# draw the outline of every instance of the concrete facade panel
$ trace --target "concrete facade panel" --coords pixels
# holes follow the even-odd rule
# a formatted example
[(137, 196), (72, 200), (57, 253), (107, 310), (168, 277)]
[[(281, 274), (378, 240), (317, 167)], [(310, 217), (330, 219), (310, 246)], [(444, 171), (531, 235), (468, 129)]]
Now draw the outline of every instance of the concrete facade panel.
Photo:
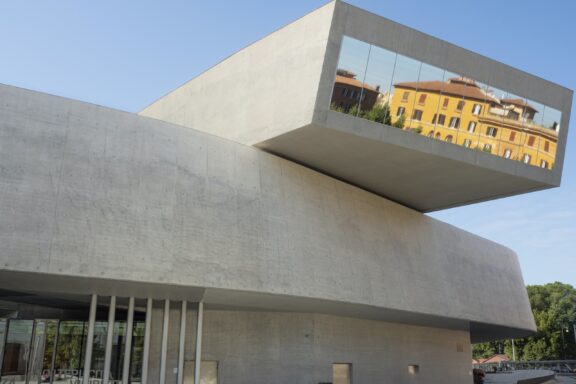
[[(323, 315), (286, 313), (207, 310), (204, 316), (204, 328), (202, 361), (218, 361), (218, 381), (224, 383), (301, 383), (314, 384), (332, 381), (332, 363), (352, 363), (353, 383), (371, 383), (385, 381), (397, 383), (460, 383), (471, 382), (470, 356), (471, 352), (468, 333), (464, 331), (441, 330), (382, 322)], [(177, 379), (171, 374), (177, 365), (177, 356), (168, 354), (166, 384), (175, 384)], [(193, 348), (195, 343), (193, 337), (186, 341), (186, 361), (194, 360)], [(419, 364), (419, 374), (413, 375), (408, 374), (408, 365)], [(195, 326), (195, 312), (188, 312), (193, 319), (186, 324), (190, 328)], [(158, 377), (157, 369), (156, 365), (150, 369), (150, 378)], [(170, 337), (177, 337), (178, 327), (170, 328)], [(161, 318), (162, 308), (155, 308), (155, 317)]]
[[(32, 92), (2, 86), (0, 93), (14, 94), (42, 112), (34, 119), (45, 122), (28, 130), (28, 116), (18, 113), (10, 115), (11, 126), (18, 132), (13, 140), (30, 141), (40, 136), (79, 137), (85, 128), (92, 139), (64, 141), (55, 151), (50, 140), (39, 145), (38, 156), (50, 150), (61, 171), (54, 176), (52, 194), (29, 187), (20, 194), (0, 195), (0, 212), (38, 200), (39, 215), (0, 215), (0, 226), (7, 228), (0, 263), (4, 271), (41, 272), (57, 275), (83, 277), (92, 282), (111, 280), (259, 293), (330, 301), (510, 327), (526, 331), (535, 329), (516, 257), (512, 251), (375, 195), (270, 154), (194, 130), (120, 112)], [(20, 167), (21, 157), (2, 146), (3, 168), (19, 177), (0, 179), (5, 189), (24, 189), (20, 180), (36, 180), (34, 169)], [(79, 146), (91, 159), (80, 164), (85, 183), (67, 172), (78, 165)], [(92, 114), (98, 123), (81, 124), (80, 116)], [(67, 119), (48, 111), (67, 110)], [(295, 300), (293, 308), (310, 308)], [(36, 161), (35, 154), (30, 152), (28, 161)]]
[(253, 144), (297, 126), (307, 124), (312, 117), (330, 25), (334, 3), (329, 4), (280, 29), (273, 34), (239, 51), (169, 94), (161, 98), (141, 111), (141, 115), (155, 118), (186, 126), (248, 144)]

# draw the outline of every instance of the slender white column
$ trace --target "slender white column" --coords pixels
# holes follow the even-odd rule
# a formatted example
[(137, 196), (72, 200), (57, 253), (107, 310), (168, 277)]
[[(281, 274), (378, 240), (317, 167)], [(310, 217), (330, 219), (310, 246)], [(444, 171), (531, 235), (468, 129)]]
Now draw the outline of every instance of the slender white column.
[(186, 320), (187, 302), (182, 300), (181, 315), (180, 329), (179, 342), (178, 367), (178, 375), (177, 384), (183, 384), (184, 370), (185, 341), (186, 335)]
[(93, 294), (91, 297), (90, 311), (89, 316), (88, 332), (87, 336), (85, 358), (84, 362), (83, 379), (83, 384), (87, 384), (89, 383), (91, 367), (92, 353), (94, 334), (97, 304), (97, 295)]
[(124, 354), (123, 371), (123, 376), (122, 380), (123, 384), (128, 384), (130, 377), (130, 366), (132, 346), (133, 326), (134, 309), (135, 301), (134, 297), (130, 297), (129, 302), (127, 318), (126, 333)]
[(195, 379), (194, 384), (200, 384), (200, 372), (202, 357), (201, 359), (202, 351), (202, 338), (203, 316), (203, 310), (204, 306), (202, 300), (198, 304), (197, 320), (196, 337), (195, 365), (195, 370), (194, 377)]
[(143, 351), (142, 366), (141, 384), (147, 384), (148, 369), (149, 361), (150, 338), (151, 330), (152, 307), (153, 301), (150, 297), (147, 300), (144, 339)]
[(105, 350), (104, 365), (102, 384), (108, 384), (109, 380), (110, 372), (110, 367), (112, 351), (112, 347), (114, 327), (115, 320), (116, 302), (116, 296), (111, 296), (110, 299), (107, 333)]
[(165, 384), (166, 370), (167, 349), (168, 343), (169, 317), (170, 301), (166, 298), (164, 308), (164, 317), (162, 335), (161, 353), (160, 368), (160, 373), (159, 384)]

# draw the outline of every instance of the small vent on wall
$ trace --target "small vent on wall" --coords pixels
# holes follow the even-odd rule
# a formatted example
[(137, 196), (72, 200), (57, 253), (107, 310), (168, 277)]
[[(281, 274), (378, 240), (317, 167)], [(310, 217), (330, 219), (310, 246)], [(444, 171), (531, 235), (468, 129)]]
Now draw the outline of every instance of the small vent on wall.
[(419, 370), (419, 365), (412, 364), (414, 365), (408, 365), (408, 370), (409, 374), (414, 375), (418, 374)]

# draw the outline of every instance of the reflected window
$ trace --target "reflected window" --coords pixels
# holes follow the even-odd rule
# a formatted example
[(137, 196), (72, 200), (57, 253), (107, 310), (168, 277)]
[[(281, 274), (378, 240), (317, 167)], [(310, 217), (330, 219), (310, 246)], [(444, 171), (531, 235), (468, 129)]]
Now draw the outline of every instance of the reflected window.
[(444, 114), (439, 114), (438, 119), (438, 125), (443, 126), (445, 125), (445, 121), (446, 117)]
[(405, 107), (398, 107), (396, 114), (396, 117), (398, 117), (402, 116), (405, 112)]
[(504, 153), (504, 158), (509, 159), (510, 159), (512, 152), (510, 149), (506, 149)]
[(475, 115), (480, 115), (482, 110), (482, 106), (479, 104), (474, 104), (473, 106), (472, 113)]
[(514, 131), (512, 131), (510, 132), (509, 141), (513, 141), (512, 142), (514, 141), (516, 136), (516, 132)]
[(442, 106), (443, 109), (447, 109), (449, 104), (449, 98), (447, 97), (445, 98), (444, 98)]
[(422, 94), (419, 96), (418, 103), (418, 104), (423, 105), (425, 104), (426, 99), (427, 95), (426, 94)]
[(363, 95), (365, 73), (370, 49), (370, 45), (366, 43), (348, 37), (344, 37), (342, 43), (331, 102), (331, 108), (341, 112), (356, 115), (358, 112), (360, 100), (362, 99), (362, 107), (370, 103), (375, 104), (377, 92), (372, 87), (366, 86), (366, 90)]
[(412, 117), (412, 119), (417, 121), (421, 121), (423, 112), (420, 110), (414, 110)]
[(498, 129), (490, 126), (486, 128), (486, 135), (492, 137), (496, 137)]
[(523, 162), (526, 164), (529, 164), (531, 160), (531, 156), (528, 154), (524, 154), (523, 158)]
[(472, 122), (469, 122), (468, 128), (468, 132), (473, 133), (475, 132), (475, 130), (477, 123), (474, 121), (470, 121)]
[(458, 102), (456, 110), (458, 111), (462, 111), (464, 109), (465, 103), (465, 102), (461, 100), (461, 101)]
[(33, 331), (33, 320), (9, 320), (4, 350), (1, 379), (7, 382), (20, 382), (25, 380), (26, 371), (30, 356), (30, 350)]
[(460, 125), (460, 118), (458, 117), (452, 117), (450, 120), (450, 122), (449, 127), (451, 128), (458, 129)]
[(491, 153), (492, 151), (492, 145), (488, 143), (486, 143), (485, 145), (484, 143), (483, 150), (484, 152)]
[(470, 148), (471, 144), (471, 140), (469, 139), (465, 139), (463, 145), (465, 146), (463, 147)]
[(449, 143), (452, 143), (453, 139), (453, 136), (452, 135), (448, 135), (447, 137), (446, 135), (445, 141)]
[(529, 136), (528, 141), (528, 146), (533, 146), (535, 141), (535, 137), (533, 136)]

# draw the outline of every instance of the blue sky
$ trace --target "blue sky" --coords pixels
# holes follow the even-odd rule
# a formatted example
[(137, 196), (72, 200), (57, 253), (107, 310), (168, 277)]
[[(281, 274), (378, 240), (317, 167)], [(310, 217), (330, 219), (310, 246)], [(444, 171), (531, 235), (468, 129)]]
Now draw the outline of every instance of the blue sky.
[[(234, 52), (325, 3), (317, 0), (272, 1), (266, 0), (193, 1), (109, 0), (82, 2), (75, 0), (21, 0), (0, 2), (0, 82), (135, 112)], [(576, 57), (574, 20), (576, 2), (564, 1), (550, 4), (492, 0), (482, 2), (456, 1), (422, 1), (349, 0), (355, 5), (572, 89), (576, 89)], [(527, 285), (558, 281), (576, 285), (576, 132), (570, 132), (562, 187), (555, 189), (437, 212), (432, 216), (510, 247), (518, 253)]]

